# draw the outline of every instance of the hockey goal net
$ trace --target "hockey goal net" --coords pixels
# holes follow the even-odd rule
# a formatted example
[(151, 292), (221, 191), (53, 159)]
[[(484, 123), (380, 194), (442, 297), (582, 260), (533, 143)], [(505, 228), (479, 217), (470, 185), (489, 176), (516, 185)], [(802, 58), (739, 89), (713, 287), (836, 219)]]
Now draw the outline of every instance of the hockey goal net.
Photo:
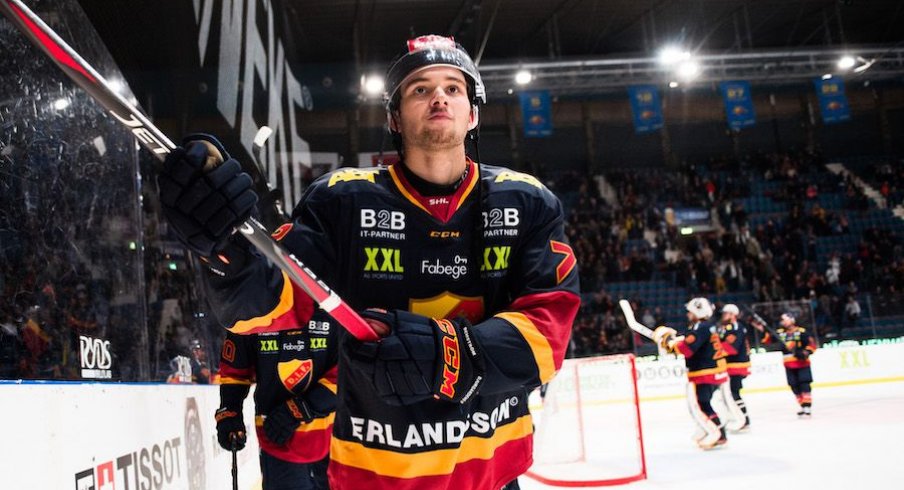
[(646, 478), (646, 470), (634, 355), (620, 355), (566, 360), (558, 374), (548, 386), (542, 399), (542, 412), (538, 418), (534, 442), (534, 463), (527, 475), (547, 485), (566, 487), (581, 487), (619, 485)]

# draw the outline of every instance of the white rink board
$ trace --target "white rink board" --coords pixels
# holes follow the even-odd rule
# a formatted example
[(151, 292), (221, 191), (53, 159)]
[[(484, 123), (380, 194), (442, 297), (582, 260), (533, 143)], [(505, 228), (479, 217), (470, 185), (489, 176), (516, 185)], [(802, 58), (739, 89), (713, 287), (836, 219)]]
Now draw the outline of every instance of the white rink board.
[[(0, 384), (0, 402), (4, 423), (4, 443), (0, 444), (3, 478), (2, 489), (139, 490), (143, 488), (158, 490), (219, 490), (231, 488), (231, 453), (220, 448), (216, 441), (214, 412), (219, 405), (218, 386), (185, 385), (26, 382)], [(252, 430), (247, 447), (238, 453), (240, 489), (259, 488), (260, 476), (257, 442)], [(249, 396), (244, 410), (247, 427), (251, 427), (252, 403)]]
[[(812, 355), (811, 362), (815, 387), (831, 384), (841, 384), (888, 380), (890, 378), (904, 378), (904, 343), (869, 345), (845, 345), (821, 348)], [(684, 357), (669, 357), (656, 360), (637, 359), (638, 387), (642, 401), (685, 396), (686, 372)], [(748, 391), (784, 389), (787, 384), (780, 351), (751, 354), (751, 375), (744, 380), (744, 388)]]
[[(690, 440), (695, 428), (688, 413), (684, 397), (683, 359), (637, 362), (640, 381), (642, 419), (647, 460), (648, 480), (627, 484), (622, 488), (638, 490), (698, 490), (702, 488), (723, 488), (735, 490), (749, 490), (787, 486), (804, 489), (875, 489), (900, 487), (900, 441), (904, 440), (904, 343), (839, 346), (820, 349), (813, 357), (813, 418), (801, 420), (796, 415), (798, 406), (786, 383), (780, 353), (757, 354), (753, 357), (754, 371), (745, 381), (743, 395), (750, 411), (752, 429), (746, 434), (728, 434), (728, 445), (716, 450), (702, 451)], [(522, 476), (519, 480), (523, 490), (549, 490), (554, 488)], [(542, 413), (540, 407), (534, 403), (534, 412)]]

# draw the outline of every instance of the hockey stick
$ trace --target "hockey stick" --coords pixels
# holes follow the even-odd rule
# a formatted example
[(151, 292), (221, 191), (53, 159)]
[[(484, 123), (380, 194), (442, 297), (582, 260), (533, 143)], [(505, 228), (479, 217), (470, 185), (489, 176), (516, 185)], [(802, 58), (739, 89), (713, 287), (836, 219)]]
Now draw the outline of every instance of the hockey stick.
[(744, 305), (745, 310), (746, 310), (754, 317), (755, 321), (761, 324), (764, 328), (775, 340), (781, 347), (781, 350), (785, 353), (790, 354), (791, 352), (784, 343), (780, 340), (781, 338), (775, 329), (774, 329), (758, 314), (754, 310), (748, 306)]
[(625, 317), (627, 323), (630, 328), (641, 335), (651, 340), (654, 339), (652, 330), (638, 321), (636, 320), (634, 312), (629, 301), (625, 299), (621, 299), (618, 303)]
[(232, 482), (232, 486), (233, 490), (238, 490), (238, 476), (237, 453), (237, 444), (234, 435), (230, 435), (231, 446), (232, 466), (231, 470)]
[[(114, 117), (129, 129), (142, 145), (161, 161), (176, 147), (140, 110), (111, 88), (110, 84), (69, 45), (62, 40), (53, 30), (19, 0), (0, 0), (3, 11), (14, 25), (35, 45), (45, 52), (70, 79), (86, 91)], [(274, 240), (263, 226), (252, 217), (237, 229), (264, 255), (285, 273), (297, 285), (357, 339), (366, 341), (377, 340), (380, 336), (361, 317), (299, 260)]]

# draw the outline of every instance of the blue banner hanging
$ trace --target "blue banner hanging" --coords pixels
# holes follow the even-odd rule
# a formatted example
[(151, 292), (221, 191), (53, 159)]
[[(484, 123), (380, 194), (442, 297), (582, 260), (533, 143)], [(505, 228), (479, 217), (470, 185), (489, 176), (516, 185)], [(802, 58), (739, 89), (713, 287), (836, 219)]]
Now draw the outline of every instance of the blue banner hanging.
[(646, 133), (655, 131), (661, 129), (663, 125), (663, 120), (661, 104), (657, 88), (651, 85), (645, 85), (643, 86), (632, 86), (628, 88), (635, 129), (636, 133)]
[(819, 101), (821, 114), (824, 124), (831, 124), (846, 121), (850, 119), (850, 110), (845, 93), (843, 80), (836, 78), (831, 78), (827, 80), (819, 79), (814, 80), (815, 87)]
[(553, 129), (551, 117), (551, 105), (549, 93), (546, 91), (530, 91), (519, 93), (523, 119), (523, 124), (525, 137), (547, 137), (552, 135)]
[(755, 111), (753, 105), (749, 81), (725, 81), (720, 83), (720, 87), (725, 105), (728, 126), (734, 130), (738, 130), (742, 128), (751, 126), (755, 124)]

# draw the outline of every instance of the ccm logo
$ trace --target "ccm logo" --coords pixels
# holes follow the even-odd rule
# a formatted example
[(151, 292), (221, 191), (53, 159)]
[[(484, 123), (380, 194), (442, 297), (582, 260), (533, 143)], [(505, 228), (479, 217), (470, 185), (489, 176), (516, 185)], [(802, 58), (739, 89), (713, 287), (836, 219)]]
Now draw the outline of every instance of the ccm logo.
[(443, 379), (439, 392), (450, 399), (454, 397), (459, 378), (460, 366), (460, 347), (458, 338), (454, 327), (450, 321), (444, 319), (435, 321), (443, 334), (442, 343), (443, 365)]

